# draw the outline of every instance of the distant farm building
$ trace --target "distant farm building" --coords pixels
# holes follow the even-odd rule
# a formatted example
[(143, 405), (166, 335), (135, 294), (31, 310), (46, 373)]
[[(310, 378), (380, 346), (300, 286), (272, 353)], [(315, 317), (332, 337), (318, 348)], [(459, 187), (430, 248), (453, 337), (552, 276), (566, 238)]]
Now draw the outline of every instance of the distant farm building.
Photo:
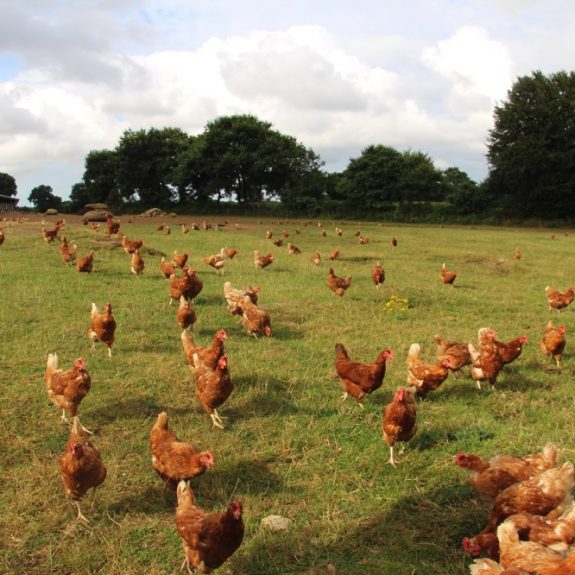
[(8, 196), (0, 195), (0, 212), (14, 211), (20, 199), (14, 197)]

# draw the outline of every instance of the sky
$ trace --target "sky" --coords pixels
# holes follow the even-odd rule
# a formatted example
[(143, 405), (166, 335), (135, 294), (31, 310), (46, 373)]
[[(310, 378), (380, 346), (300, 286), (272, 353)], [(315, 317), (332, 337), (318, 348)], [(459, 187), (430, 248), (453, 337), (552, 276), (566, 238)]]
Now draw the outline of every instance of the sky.
[(496, 104), (502, 104), (516, 79), (538, 70), (547, 75), (573, 69), (575, 58), (575, 2), (571, 0), (316, 0), (0, 0), (0, 171), (15, 177), (21, 206), (34, 186), (49, 185), (57, 196), (67, 199), (73, 185), (82, 180), (86, 155), (93, 150), (114, 150), (125, 130), (176, 127), (190, 134), (202, 133), (207, 123), (223, 115), (252, 114), (315, 151), (324, 161), (327, 172), (341, 171), (368, 146), (373, 144), (426, 153), (439, 169), (458, 167), (478, 183), (487, 176), (486, 146)]

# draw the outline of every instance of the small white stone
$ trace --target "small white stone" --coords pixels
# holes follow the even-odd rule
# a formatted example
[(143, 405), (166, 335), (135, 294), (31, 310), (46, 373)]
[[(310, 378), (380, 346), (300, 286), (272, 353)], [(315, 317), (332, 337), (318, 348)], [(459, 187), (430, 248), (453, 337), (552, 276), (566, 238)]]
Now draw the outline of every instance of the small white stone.
[(274, 531), (279, 531), (288, 530), (291, 520), (288, 519), (279, 515), (271, 515), (266, 517), (261, 520), (261, 527), (267, 527)]

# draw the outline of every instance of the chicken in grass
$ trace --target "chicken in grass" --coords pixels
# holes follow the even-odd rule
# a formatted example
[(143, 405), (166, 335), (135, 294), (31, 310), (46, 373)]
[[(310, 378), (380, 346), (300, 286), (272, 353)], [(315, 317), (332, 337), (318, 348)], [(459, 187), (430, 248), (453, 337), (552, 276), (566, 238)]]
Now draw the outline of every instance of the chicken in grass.
[(513, 569), (506, 569), (497, 562), (491, 559), (482, 558), (480, 559), (476, 559), (469, 567), (470, 575), (530, 575), (526, 572)]
[(567, 462), (560, 466), (548, 469), (529, 479), (512, 484), (497, 495), (494, 501), (484, 533), (493, 533), (501, 522), (511, 515), (522, 512), (531, 513), (537, 515), (546, 515), (553, 511), (559, 515), (565, 511), (573, 505), (572, 489), (575, 484), (573, 463)]
[(223, 288), (224, 294), (228, 307), (228, 311), (232, 313), (244, 299), (247, 296), (256, 306), (258, 302), (258, 298), (261, 288), (256, 286), (256, 287), (249, 286), (244, 290), (238, 288), (234, 288), (231, 282), (225, 281)]
[(59, 250), (65, 263), (69, 264), (70, 263), (74, 263), (76, 259), (77, 252), (77, 248), (76, 244), (69, 244), (65, 236), (60, 236), (60, 246)]
[(448, 340), (443, 338), (439, 335), (435, 335), (433, 339), (437, 346), (436, 355), (437, 359), (441, 361), (445, 359), (449, 359), (452, 371), (456, 371), (467, 365), (471, 364), (471, 358), (467, 343), (463, 343), (453, 340)]
[(548, 303), (549, 310), (554, 309), (558, 311), (570, 305), (575, 297), (575, 288), (571, 288), (564, 292), (557, 291), (548, 286), (545, 289), (545, 293)]
[(413, 343), (410, 347), (407, 360), (408, 372), (407, 381), (408, 385), (415, 387), (415, 391), (418, 397), (425, 398), (430, 391), (434, 391), (444, 382), (448, 375), (451, 367), (451, 363), (449, 358), (441, 360), (433, 364), (427, 364), (418, 358), (422, 347), (417, 343)]
[(175, 274), (175, 270), (176, 266), (170, 262), (167, 261), (164, 256), (162, 256), (160, 264), (160, 268), (163, 276), (166, 279), (170, 279), (171, 274)]
[(321, 255), (319, 251), (317, 251), (311, 256), (310, 260), (315, 266), (319, 266), (321, 262)]
[(233, 259), (238, 253), (239, 255), (239, 250), (231, 248), (224, 248), (223, 252), (226, 258), (231, 259)]
[(515, 250), (514, 255), (514, 259), (519, 260), (521, 259), (521, 252), (519, 248), (517, 247)]
[(497, 455), (488, 461), (473, 453), (467, 454), (460, 452), (455, 457), (455, 461), (458, 466), (469, 470), (468, 480), (480, 495), (490, 498), (495, 498), (500, 492), (514, 483), (528, 479), (535, 476), (548, 469), (555, 467), (558, 457), (558, 452), (555, 446), (548, 443), (544, 448), (542, 453), (524, 457), (518, 457), (506, 455)]
[(413, 389), (408, 389), (401, 387), (396, 390), (392, 401), (384, 408), (383, 427), (383, 436), (385, 443), (390, 447), (390, 457), (388, 462), (395, 467), (396, 461), (394, 457), (394, 447), (397, 442), (407, 442), (414, 436), (417, 430), (416, 411)]
[(243, 300), (237, 304), (235, 308), (231, 310), (232, 315), (241, 315), (241, 322), (248, 334), (257, 339), (258, 336), (271, 337), (272, 333), (271, 315), (265, 310), (253, 303), (249, 295), (246, 295)]
[(301, 249), (296, 245), (290, 242), (289, 241), (287, 246), (288, 250), (288, 254), (291, 255), (297, 255), (301, 254)]
[(91, 251), (86, 255), (82, 257), (76, 261), (76, 265), (77, 271), (87, 273), (91, 273), (93, 270), (93, 265), (94, 251)]
[[(535, 573), (539, 575), (547, 575), (554, 574), (569, 575), (575, 573), (575, 560), (567, 561), (561, 554), (539, 543), (531, 541), (521, 541), (515, 525), (512, 520), (507, 520), (497, 527), (497, 537), (499, 541), (500, 563), (507, 568), (511, 568), (523, 570), (528, 573)], [(575, 553), (572, 558), (575, 559)]]
[(496, 333), (490, 328), (482, 328), (478, 331), (479, 349), (477, 349), (470, 343), (468, 347), (472, 361), (471, 373), (472, 377), (477, 383), (478, 388), (481, 389), (480, 381), (488, 381), (494, 387), (497, 378), (504, 364), (495, 344)]
[(528, 343), (528, 338), (525, 336), (521, 336), (506, 343), (494, 339), (493, 342), (504, 366), (514, 361), (520, 356), (524, 344)]
[(178, 254), (177, 250), (174, 250), (174, 251), (171, 258), (171, 263), (174, 267), (178, 267), (183, 269), (186, 264), (188, 258), (188, 254), (189, 253), (185, 252), (181, 254)]
[(180, 480), (189, 480), (201, 475), (215, 463), (211, 451), (200, 451), (191, 444), (181, 441), (170, 431), (168, 423), (168, 416), (166, 412), (162, 412), (158, 416), (150, 435), (150, 446), (153, 468), (169, 487), (175, 491)]
[(554, 358), (558, 367), (561, 367), (561, 362), (562, 356), (566, 343), (565, 333), (566, 329), (564, 325), (556, 327), (553, 324), (552, 320), (549, 320), (546, 327), (543, 337), (540, 343), (540, 347), (543, 353), (546, 355)]
[(216, 332), (214, 336), (210, 347), (198, 346), (194, 340), (192, 333), (188, 329), (182, 332), (181, 337), (184, 355), (192, 371), (201, 365), (205, 365), (211, 369), (215, 369), (218, 361), (224, 354), (224, 343), (227, 337), (226, 331), (222, 329)]
[(388, 348), (380, 352), (377, 356), (373, 364), (364, 364), (350, 359), (347, 351), (343, 344), (335, 344), (336, 357), (335, 362), (335, 367), (344, 391), (342, 398), (344, 401), (350, 394), (357, 402), (361, 403), (366, 396), (381, 387), (385, 374), (387, 361), (392, 360), (394, 355), (392, 349)]
[(179, 326), (184, 330), (191, 328), (196, 321), (197, 317), (196, 313), (191, 304), (181, 295), (179, 302), (179, 306), (176, 317)]
[(61, 228), (61, 226), (57, 225), (52, 229), (47, 229), (44, 227), (42, 227), (42, 232), (43, 238), (46, 243), (52, 243), (58, 236), (58, 234)]
[(335, 249), (330, 253), (329, 258), (330, 261), (334, 261), (338, 259), (340, 257), (340, 253), (339, 250)]
[(182, 270), (182, 276), (178, 279), (174, 273), (170, 277), (169, 291), (170, 305), (174, 301), (178, 301), (182, 296), (186, 299), (191, 301), (203, 290), (203, 282), (197, 275), (196, 270), (192, 270), (186, 265)]
[(203, 258), (204, 263), (214, 268), (215, 270), (223, 275), (224, 271), (224, 263), (225, 257), (224, 250), (222, 247), (220, 253), (212, 255), (207, 256)]
[(108, 235), (114, 235), (118, 234), (120, 227), (120, 221), (113, 218), (112, 214), (108, 213), (106, 215), (106, 226)]
[(195, 370), (195, 395), (203, 409), (210, 415), (213, 425), (223, 429), (223, 422), (216, 409), (226, 401), (233, 391), (233, 385), (228, 367), (227, 355), (224, 353), (217, 362), (215, 369), (213, 369), (206, 363), (201, 363), (196, 353), (194, 358)]
[(126, 254), (130, 255), (140, 249), (143, 245), (143, 240), (130, 240), (125, 236), (123, 236), (122, 241), (122, 246)]
[(88, 521), (82, 513), (80, 507), (80, 500), (91, 487), (94, 491), (92, 506), (94, 502), (96, 488), (102, 484), (106, 478), (107, 471), (102, 461), (100, 454), (88, 437), (78, 418), (74, 417), (69, 440), (66, 445), (65, 451), (59, 458), (59, 462), (62, 478), (67, 495), (75, 501), (78, 513), (78, 520)]
[(91, 326), (88, 331), (88, 336), (92, 341), (91, 351), (94, 352), (96, 342), (102, 342), (108, 347), (108, 356), (112, 357), (112, 348), (115, 342), (116, 321), (112, 312), (112, 304), (106, 303), (101, 312), (95, 303), (92, 303), (91, 316)]
[(85, 360), (82, 358), (75, 360), (72, 367), (66, 370), (59, 368), (58, 357), (56, 353), (49, 353), (44, 378), (46, 383), (49, 399), (58, 407), (62, 409), (62, 422), (67, 421), (66, 414), (72, 417), (76, 416), (81, 402), (88, 393), (91, 385), (91, 379), (89, 374), (85, 367)]
[(196, 505), (195, 498), (189, 485), (184, 481), (180, 481), (177, 488), (176, 527), (182, 541), (185, 557), (181, 570), (185, 567), (189, 574), (196, 570), (203, 574), (210, 573), (219, 567), (240, 547), (244, 537), (243, 508), (241, 502), (237, 500), (232, 501), (224, 513), (209, 513)]
[(440, 275), (442, 283), (448, 285), (446, 284), (453, 286), (455, 280), (458, 274), (455, 272), (448, 270), (445, 263), (443, 263), (441, 269)]
[(254, 250), (253, 254), (255, 267), (260, 270), (262, 270), (270, 265), (274, 262), (274, 257), (270, 252), (266, 255), (262, 254), (257, 250)]
[(136, 249), (131, 256), (131, 269), (132, 273), (138, 276), (142, 274), (145, 268), (145, 264), (143, 258), (142, 258), (138, 249)]
[(352, 276), (347, 276), (344, 278), (339, 277), (335, 275), (333, 268), (330, 267), (328, 270), (328, 275), (326, 279), (326, 282), (330, 290), (337, 296), (341, 297), (345, 294), (347, 289), (351, 286), (352, 280)]
[(380, 288), (383, 284), (385, 280), (385, 271), (378, 260), (372, 270), (371, 275), (372, 280), (376, 288)]

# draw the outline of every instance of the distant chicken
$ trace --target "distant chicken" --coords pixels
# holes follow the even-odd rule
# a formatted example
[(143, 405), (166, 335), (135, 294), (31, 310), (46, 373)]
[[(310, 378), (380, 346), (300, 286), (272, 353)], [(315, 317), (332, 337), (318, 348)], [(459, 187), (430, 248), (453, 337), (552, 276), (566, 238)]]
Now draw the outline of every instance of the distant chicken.
[(504, 364), (495, 344), (496, 333), (491, 328), (482, 328), (478, 331), (479, 347), (479, 351), (470, 343), (468, 347), (472, 361), (471, 373), (472, 377), (477, 383), (478, 388), (481, 389), (480, 381), (489, 381), (492, 386), (495, 385), (498, 376)]
[(171, 233), (171, 229), (169, 225), (165, 225), (163, 231), (164, 235), (170, 235)]
[(270, 253), (266, 255), (260, 254), (260, 251), (254, 250), (253, 254), (255, 267), (260, 270), (262, 270), (266, 267), (270, 265), (274, 262), (274, 256)]
[(561, 367), (561, 362), (562, 356), (566, 343), (565, 333), (567, 328), (563, 325), (556, 327), (553, 324), (552, 320), (549, 320), (546, 327), (543, 337), (540, 343), (540, 346), (543, 353), (554, 358), (558, 367)]
[(384, 408), (383, 425), (383, 436), (384, 440), (390, 449), (390, 457), (388, 462), (395, 467), (396, 461), (394, 458), (394, 447), (397, 442), (407, 442), (414, 436), (417, 430), (416, 411), (413, 390), (401, 387), (396, 390), (392, 401)]
[(345, 278), (341, 278), (335, 275), (333, 268), (330, 267), (328, 270), (328, 275), (326, 279), (326, 282), (331, 291), (337, 296), (342, 297), (345, 293), (347, 289), (351, 286), (352, 278), (351, 276), (346, 276)]
[(114, 219), (112, 215), (113, 214), (107, 213), (106, 216), (106, 223), (107, 233), (110, 235), (114, 235), (118, 234), (120, 227), (120, 221)]
[(269, 312), (255, 305), (248, 294), (243, 300), (237, 304), (235, 308), (231, 311), (232, 315), (242, 315), (241, 321), (248, 334), (255, 337), (260, 336), (270, 337), (272, 333), (271, 318)]
[(486, 460), (475, 454), (458, 453), (455, 457), (455, 461), (458, 466), (469, 470), (468, 480), (480, 495), (490, 498), (494, 498), (503, 490), (513, 484), (533, 477), (548, 469), (555, 467), (558, 457), (558, 452), (555, 446), (548, 443), (544, 448), (542, 453), (524, 457), (518, 457), (506, 455), (497, 455), (490, 460)]
[(131, 258), (131, 269), (132, 273), (138, 276), (142, 274), (145, 268), (145, 264), (143, 259), (140, 254), (138, 249), (132, 253)]
[(426, 364), (418, 358), (422, 347), (417, 343), (413, 343), (410, 347), (407, 360), (408, 369), (407, 384), (415, 387), (415, 391), (418, 397), (425, 398), (430, 391), (434, 391), (444, 382), (448, 375), (451, 367), (451, 363), (449, 358), (441, 360), (434, 364)]
[(171, 274), (169, 287), (170, 305), (174, 301), (179, 301), (182, 296), (188, 300), (192, 300), (203, 290), (203, 282), (197, 275), (196, 270), (190, 270), (189, 266), (185, 266), (182, 271), (183, 272), (181, 278), (177, 278), (175, 274)]
[(58, 234), (61, 228), (58, 224), (52, 229), (47, 229), (44, 227), (42, 227), (42, 232), (43, 238), (46, 243), (52, 243), (58, 236)]
[(266, 239), (271, 239), (273, 236), (273, 232), (271, 230), (267, 230), (266, 233)]
[(437, 346), (436, 356), (439, 361), (446, 359), (449, 359), (452, 371), (458, 370), (467, 365), (471, 364), (471, 358), (467, 343), (461, 343), (454, 340), (447, 340), (436, 334), (433, 339)]
[(181, 441), (170, 431), (168, 423), (168, 416), (166, 412), (162, 412), (158, 416), (150, 435), (150, 446), (153, 468), (169, 487), (175, 491), (180, 480), (187, 481), (201, 475), (215, 463), (211, 451), (200, 451), (191, 444)]
[(181, 226), (181, 232), (184, 234), (188, 234), (190, 230), (190, 228), (188, 224), (182, 223)]
[(371, 275), (372, 280), (376, 288), (380, 288), (383, 284), (385, 280), (385, 272), (383, 267), (381, 265), (379, 260), (375, 265), (372, 270)]
[(283, 240), (282, 238), (278, 238), (272, 242), (272, 243), (278, 247), (282, 247), (283, 245)]
[(514, 255), (514, 259), (519, 260), (521, 259), (521, 252), (518, 247), (515, 250)]
[(59, 462), (62, 478), (67, 495), (75, 501), (78, 513), (78, 520), (88, 521), (81, 511), (79, 502), (91, 487), (94, 491), (105, 481), (107, 474), (107, 470), (102, 461), (100, 454), (88, 437), (85, 430), (80, 423), (78, 417), (74, 417), (71, 433), (64, 452), (59, 458)]
[(335, 347), (336, 356), (335, 361), (335, 367), (344, 391), (342, 398), (344, 401), (350, 394), (357, 401), (361, 403), (366, 396), (381, 387), (385, 374), (387, 361), (392, 360), (394, 356), (392, 348), (388, 348), (379, 352), (373, 364), (364, 364), (350, 359), (349, 355), (344, 345), (337, 343)]
[(288, 230), (284, 229), (282, 233), (283, 233), (284, 238), (288, 238), (289, 236), (290, 235)]
[(391, 242), (392, 247), (397, 247), (398, 243), (396, 238), (394, 237), (392, 237)]
[(162, 256), (160, 264), (160, 268), (163, 275), (165, 279), (169, 279), (171, 275), (175, 273), (175, 266), (171, 263), (166, 260), (164, 256)]
[(522, 346), (528, 342), (528, 338), (525, 336), (521, 336), (506, 343), (493, 339), (494, 344), (503, 364), (506, 365), (514, 361), (519, 357), (522, 351)]
[(258, 303), (258, 298), (261, 288), (248, 286), (245, 290), (234, 288), (231, 282), (225, 281), (223, 288), (224, 294), (228, 307), (228, 311), (233, 312), (244, 299), (247, 295), (254, 305)]
[(185, 252), (179, 255), (175, 249), (171, 257), (171, 264), (176, 267), (182, 268), (183, 269), (186, 264), (188, 258), (188, 254), (189, 253)]
[(564, 292), (557, 291), (548, 286), (545, 289), (545, 294), (547, 298), (549, 309), (555, 309), (558, 311), (570, 305), (575, 297), (575, 288), (571, 288)]
[(227, 337), (226, 330), (220, 330), (215, 333), (210, 347), (205, 347), (197, 345), (190, 331), (182, 331), (181, 337), (184, 355), (192, 371), (201, 366), (206, 366), (211, 369), (215, 369), (219, 360), (225, 354), (224, 343)]
[(440, 276), (443, 283), (444, 284), (448, 284), (452, 286), (453, 286), (454, 282), (457, 277), (457, 273), (452, 271), (448, 271), (445, 263), (443, 263), (441, 268), (441, 272)]
[(177, 321), (179, 326), (184, 330), (185, 330), (193, 326), (197, 319), (196, 313), (191, 304), (181, 295), (179, 302), (179, 307), (177, 313)]
[(288, 250), (288, 254), (291, 255), (296, 255), (301, 254), (301, 250), (299, 247), (294, 244), (290, 242), (289, 241), (287, 246)]
[(369, 238), (364, 236), (362, 236), (360, 235), (358, 239), (358, 243), (362, 245), (368, 244), (369, 242)]
[(237, 500), (232, 501), (224, 513), (209, 513), (197, 506), (190, 486), (184, 481), (180, 481), (177, 488), (176, 527), (182, 540), (185, 556), (181, 571), (185, 566), (190, 574), (196, 569), (201, 573), (210, 573), (222, 565), (241, 545), (244, 534), (244, 525), (242, 516), (243, 508), (241, 502)]
[(224, 248), (224, 255), (229, 259), (233, 259), (238, 253), (239, 255), (239, 250), (231, 248)]
[(204, 263), (214, 268), (214, 269), (222, 274), (224, 273), (224, 251), (223, 247), (219, 254), (210, 255), (203, 258)]
[(92, 341), (91, 351), (94, 352), (96, 342), (100, 341), (106, 345), (108, 349), (108, 356), (112, 357), (112, 348), (115, 342), (116, 321), (112, 312), (112, 304), (106, 303), (101, 312), (96, 304), (92, 302), (91, 315), (91, 326), (88, 332), (88, 336)]
[(321, 262), (321, 255), (319, 251), (316, 251), (311, 257), (310, 259), (312, 263), (316, 266), (318, 266)]
[(66, 412), (72, 417), (77, 415), (79, 405), (89, 391), (91, 386), (91, 379), (89, 374), (85, 368), (85, 363), (84, 359), (80, 358), (74, 361), (72, 368), (65, 370), (58, 367), (58, 357), (56, 353), (49, 353), (44, 378), (46, 383), (48, 395), (53, 404), (62, 409), (62, 422), (66, 421)]
[(76, 260), (76, 267), (79, 272), (91, 273), (93, 270), (93, 264), (94, 252), (92, 251), (85, 256), (81, 258)]
[(130, 240), (125, 236), (123, 236), (122, 241), (122, 246), (126, 254), (130, 255), (141, 248), (143, 245), (143, 240)]
[(335, 231), (336, 235), (340, 237), (343, 235), (343, 230), (341, 228), (337, 227), (336, 226)]
[(77, 248), (76, 244), (69, 244), (65, 236), (61, 236), (60, 239), (61, 244), (59, 250), (65, 263), (72, 263), (76, 260)]
[(330, 253), (329, 258), (332, 261), (334, 261), (338, 259), (340, 255), (340, 254), (339, 250), (335, 249)]
[(216, 409), (221, 406), (228, 398), (233, 390), (233, 385), (228, 368), (227, 355), (224, 353), (219, 359), (215, 368), (211, 368), (208, 364), (198, 364), (199, 358), (194, 356), (194, 361), (196, 365), (195, 374), (195, 395), (203, 409), (210, 415), (213, 425), (223, 429), (223, 422)]

